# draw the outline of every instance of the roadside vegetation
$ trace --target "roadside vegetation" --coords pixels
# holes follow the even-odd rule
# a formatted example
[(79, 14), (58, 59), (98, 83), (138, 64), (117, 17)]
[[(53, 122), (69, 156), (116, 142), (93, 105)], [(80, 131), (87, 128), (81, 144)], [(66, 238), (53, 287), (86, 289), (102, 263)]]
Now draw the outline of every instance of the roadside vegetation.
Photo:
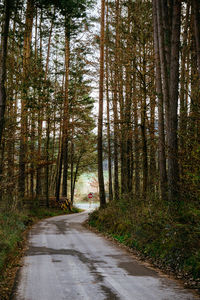
[(17, 270), (20, 265), (20, 259), (24, 253), (26, 244), (27, 233), (31, 226), (40, 220), (49, 217), (77, 212), (81, 211), (74, 207), (70, 210), (62, 205), (62, 208), (51, 208), (35, 206), (34, 208), (25, 209), (17, 210), (10, 210), (6, 208), (0, 210), (0, 299), (9, 299), (10, 294), (13, 286), (15, 277)]
[(101, 209), (90, 214), (89, 221), (89, 225), (96, 228), (101, 232), (105, 233), (115, 239), (119, 242), (135, 250), (140, 257), (150, 260), (151, 263), (165, 271), (172, 272), (185, 281), (185, 285), (189, 287), (200, 289), (200, 242), (199, 238), (200, 226), (200, 210), (190, 203), (184, 204), (176, 211), (170, 212), (167, 205), (163, 204), (163, 202), (157, 199), (144, 203), (135, 199), (126, 200), (110, 203), (105, 209)]

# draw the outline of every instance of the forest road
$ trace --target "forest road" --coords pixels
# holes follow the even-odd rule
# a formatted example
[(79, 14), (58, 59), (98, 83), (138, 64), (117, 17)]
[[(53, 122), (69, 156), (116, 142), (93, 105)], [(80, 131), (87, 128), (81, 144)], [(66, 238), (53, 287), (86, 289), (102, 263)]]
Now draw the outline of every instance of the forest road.
[(63, 299), (72, 300), (112, 300), (116, 299), (129, 300), (175, 300), (196, 299), (192, 293), (182, 288), (177, 282), (159, 274), (138, 261), (127, 251), (101, 236), (90, 231), (80, 224), (86, 220), (88, 215), (86, 211), (78, 214), (59, 216), (43, 220), (34, 226), (30, 232), (29, 241), (29, 247), (24, 258), (23, 267), (21, 267), (17, 278), (15, 289), (12, 299), (19, 300), (59, 300)]

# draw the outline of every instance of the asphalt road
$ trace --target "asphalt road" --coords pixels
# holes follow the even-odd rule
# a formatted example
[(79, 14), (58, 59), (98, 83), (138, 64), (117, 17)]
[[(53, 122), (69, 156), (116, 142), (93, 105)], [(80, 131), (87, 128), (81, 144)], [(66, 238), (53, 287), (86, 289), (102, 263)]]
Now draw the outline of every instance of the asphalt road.
[(74, 300), (84, 299), (85, 300), (119, 300), (177, 300), (196, 299), (191, 292), (183, 289), (177, 282), (159, 274), (136, 260), (130, 253), (116, 245), (110, 241), (84, 228), (81, 224), (87, 217), (87, 213), (83, 213), (64, 216), (53, 217), (40, 222), (34, 226), (30, 233), (29, 242), (29, 248), (24, 259), (24, 264), (19, 273), (14, 294), (13, 299), (18, 300), (59, 300), (63, 299)]

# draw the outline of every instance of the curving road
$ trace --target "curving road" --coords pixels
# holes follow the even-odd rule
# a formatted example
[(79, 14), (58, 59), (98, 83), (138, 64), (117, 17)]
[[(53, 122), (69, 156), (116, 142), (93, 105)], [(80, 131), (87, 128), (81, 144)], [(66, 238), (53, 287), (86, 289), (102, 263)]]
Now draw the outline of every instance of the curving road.
[(87, 219), (87, 212), (78, 214), (61, 216), (50, 218), (40, 222), (34, 226), (30, 233), (30, 237), (29, 248), (24, 259), (24, 264), (19, 273), (14, 294), (12, 299), (19, 300), (59, 300), (63, 299), (72, 300), (119, 300), (177, 300), (196, 299), (194, 295), (190, 292), (181, 288), (177, 282), (160, 275), (155, 271), (146, 267), (142, 263), (138, 262), (125, 250), (117, 246), (113, 243), (86, 229), (80, 224)]

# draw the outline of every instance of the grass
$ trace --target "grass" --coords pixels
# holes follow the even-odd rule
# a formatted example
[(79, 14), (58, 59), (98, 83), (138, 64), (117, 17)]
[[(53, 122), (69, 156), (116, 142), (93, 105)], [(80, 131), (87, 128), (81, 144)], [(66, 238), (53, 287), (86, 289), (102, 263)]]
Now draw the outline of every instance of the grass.
[(38, 220), (42, 219), (46, 217), (51, 217), (63, 214), (63, 210), (57, 210), (49, 208), (34, 208), (33, 210), (11, 211), (4, 211), (0, 212), (0, 273), (4, 269), (9, 262), (9, 258), (11, 254), (17, 254), (20, 243), (23, 239), (23, 233), (27, 227), (31, 225)]
[[(68, 211), (64, 211), (60, 209), (40, 207), (36, 207), (32, 209), (24, 209), (20, 211), (4, 209), (0, 209), (0, 300), (9, 299), (10, 295), (14, 281), (15, 275), (20, 263), (20, 257), (23, 255), (26, 238), (26, 233), (30, 226), (37, 222), (38, 220), (46, 218), (65, 214), (70, 212)], [(80, 212), (75, 207), (72, 212)]]
[(89, 224), (101, 231), (111, 236), (121, 243), (126, 245), (131, 248), (136, 250), (143, 256), (150, 259), (156, 265), (161, 268), (171, 270), (180, 277), (190, 280), (196, 287), (200, 287), (200, 210), (197, 206), (190, 203), (182, 203), (178, 210), (172, 213), (167, 205), (162, 203), (158, 200), (150, 201), (145, 203), (132, 199), (127, 202), (127, 198), (126, 201), (121, 200), (117, 203), (113, 202), (104, 209), (97, 210), (92, 213), (89, 218)]

